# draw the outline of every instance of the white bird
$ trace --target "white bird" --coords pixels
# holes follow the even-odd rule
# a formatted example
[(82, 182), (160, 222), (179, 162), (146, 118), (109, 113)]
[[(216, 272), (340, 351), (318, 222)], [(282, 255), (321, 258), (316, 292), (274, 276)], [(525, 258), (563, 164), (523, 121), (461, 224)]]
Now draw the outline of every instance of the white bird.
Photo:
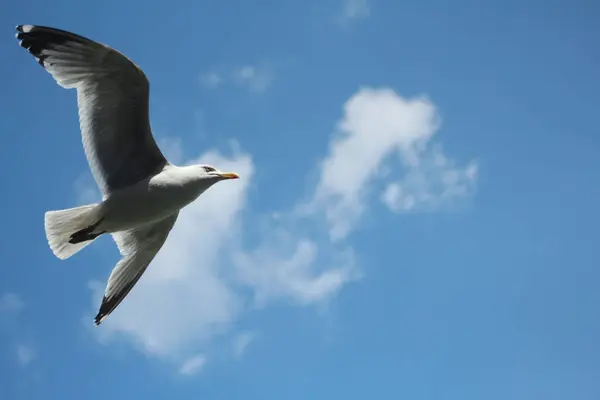
[(165, 242), (178, 216), (180, 210), (198, 198), (201, 194), (218, 181), (239, 178), (236, 173), (220, 171), (209, 165), (174, 166), (164, 157), (153, 137), (149, 120), (149, 83), (144, 73), (135, 63), (119, 52), (105, 45), (66, 31), (42, 26), (20, 25), (16, 28), (20, 46), (28, 50), (63, 88), (76, 88), (83, 147), (92, 173), (103, 195), (100, 203), (45, 213), (45, 232), (51, 250), (59, 259), (66, 259), (94, 241), (99, 236), (108, 233), (112, 235), (122, 256), (110, 274), (101, 305), (94, 321), (97, 326), (117, 307), (139, 279)]

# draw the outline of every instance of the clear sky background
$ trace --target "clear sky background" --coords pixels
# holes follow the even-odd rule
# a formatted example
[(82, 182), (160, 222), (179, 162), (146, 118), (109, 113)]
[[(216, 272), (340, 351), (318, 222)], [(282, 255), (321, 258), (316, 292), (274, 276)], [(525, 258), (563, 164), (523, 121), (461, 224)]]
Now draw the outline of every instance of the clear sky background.
[[(600, 336), (598, 239), (600, 184), (599, 134), (600, 6), (594, 0), (465, 1), (334, 0), (104, 1), (100, 2), (7, 0), (0, 11), (0, 151), (1, 155), (0, 282), (0, 399), (366, 399), (600, 399)], [(151, 82), (151, 124), (163, 150), (176, 165), (199, 160), (239, 172), (243, 179), (218, 184), (185, 210), (154, 263), (123, 303), (98, 329), (92, 324), (106, 280), (119, 255), (110, 237), (105, 237), (67, 261), (55, 259), (47, 245), (43, 227), (43, 212), (99, 200), (82, 150), (74, 91), (62, 90), (13, 37), (16, 24), (39, 24), (70, 30), (115, 47), (140, 64)]]

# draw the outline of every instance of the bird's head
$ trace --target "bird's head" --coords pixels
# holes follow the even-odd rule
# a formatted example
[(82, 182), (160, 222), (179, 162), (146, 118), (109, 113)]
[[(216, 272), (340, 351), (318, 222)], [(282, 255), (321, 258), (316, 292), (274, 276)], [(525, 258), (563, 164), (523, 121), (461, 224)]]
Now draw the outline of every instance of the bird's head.
[(223, 172), (212, 166), (205, 164), (196, 166), (200, 169), (200, 172), (208, 178), (213, 178), (217, 180), (238, 179), (239, 175), (234, 172)]

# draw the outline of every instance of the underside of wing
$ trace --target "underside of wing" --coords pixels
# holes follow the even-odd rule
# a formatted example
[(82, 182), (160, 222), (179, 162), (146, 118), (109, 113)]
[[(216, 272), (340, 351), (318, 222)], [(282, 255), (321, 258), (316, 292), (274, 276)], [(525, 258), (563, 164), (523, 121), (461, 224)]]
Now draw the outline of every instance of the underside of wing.
[(133, 288), (163, 245), (179, 214), (174, 215), (151, 225), (127, 231), (114, 233), (113, 237), (122, 255), (121, 259), (114, 268), (109, 278), (103, 299), (94, 323), (98, 325), (118, 306)]
[(52, 76), (58, 84), (66, 88), (76, 88), (83, 143), (87, 158), (96, 181), (104, 194), (133, 184), (161, 170), (167, 162), (153, 138), (149, 121), (149, 83), (143, 71), (132, 61), (115, 49), (76, 34), (53, 28), (29, 25), (19, 25), (16, 33), (21, 46), (27, 49)]

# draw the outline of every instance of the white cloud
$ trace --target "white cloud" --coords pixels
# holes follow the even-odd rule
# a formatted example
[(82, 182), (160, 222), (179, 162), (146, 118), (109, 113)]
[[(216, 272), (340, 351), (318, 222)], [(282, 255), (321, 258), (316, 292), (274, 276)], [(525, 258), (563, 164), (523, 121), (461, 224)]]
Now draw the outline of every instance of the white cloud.
[(274, 80), (274, 74), (269, 63), (262, 63), (260, 66), (251, 64), (244, 65), (233, 68), (228, 71), (224, 71), (219, 73), (215, 72), (211, 72), (201, 75), (200, 81), (203, 86), (210, 87), (215, 87), (229, 84), (244, 88), (256, 93), (264, 93), (270, 86)]
[(35, 356), (35, 351), (31, 346), (23, 344), (18, 344), (15, 350), (18, 363), (23, 366), (27, 366), (34, 360)]
[(0, 313), (18, 313), (24, 308), (25, 304), (23, 300), (17, 295), (13, 293), (4, 293), (0, 298)]
[(209, 73), (202, 74), (200, 78), (200, 82), (205, 86), (210, 87), (216, 87), (223, 83), (223, 79), (220, 74), (219, 74), (215, 72), (207, 72)]
[(262, 93), (270, 86), (273, 80), (272, 74), (266, 68), (262, 68), (252, 65), (247, 65), (237, 69), (234, 73), (235, 80), (240, 84), (246, 86), (255, 92)]
[(234, 354), (238, 357), (241, 357), (245, 352), (251, 342), (255, 339), (256, 335), (254, 332), (248, 332), (243, 332), (237, 335), (234, 340), (233, 345)]
[(102, 200), (102, 196), (89, 169), (80, 174), (74, 183), (73, 188), (76, 194), (76, 197), (74, 206), (78, 205), (95, 203)]
[[(260, 238), (258, 246), (249, 250), (243, 249), (242, 214), (255, 167), (249, 155), (240, 152), (229, 158), (210, 151), (195, 161), (212, 164), (223, 170), (231, 170), (240, 173), (241, 180), (220, 183), (212, 187), (197, 200), (183, 210), (165, 245), (139, 282), (123, 302), (99, 328), (99, 338), (104, 342), (120, 336), (132, 341), (144, 352), (175, 360), (186, 359), (189, 352), (205, 348), (214, 337), (229, 332), (232, 324), (243, 310), (244, 292), (252, 291), (261, 307), (266, 305), (267, 300), (286, 299), (298, 304), (318, 304), (335, 294), (343, 284), (352, 279), (351, 266), (333, 267), (325, 265), (315, 269), (314, 261), (316, 246), (294, 233), (288, 233), (287, 245), (278, 251), (273, 251), (282, 241), (269, 235)], [(94, 293), (93, 308), (97, 308), (105, 284), (98, 282), (91, 285)], [(249, 337), (242, 337), (242, 341), (249, 341)]]
[[(165, 356), (176, 355), (180, 357), (190, 344), (202, 344), (216, 334), (225, 330), (240, 310), (240, 300), (235, 292), (231, 289), (223, 276), (223, 253), (227, 254), (239, 233), (238, 219), (245, 203), (247, 189), (253, 174), (253, 163), (249, 156), (240, 154), (228, 159), (216, 153), (208, 153), (195, 161), (214, 165), (223, 170), (237, 171), (243, 179), (219, 183), (211, 188), (196, 201), (182, 211), (167, 241), (151, 265), (127, 298), (103, 324), (101, 331), (105, 339), (111, 334), (122, 333), (133, 339), (147, 352)], [(101, 292), (94, 295), (95, 307), (101, 298)]]
[[(325, 306), (347, 284), (362, 277), (355, 263), (353, 249), (343, 240), (355, 227), (364, 210), (368, 207), (369, 195), (378, 186), (372, 183), (382, 178), (383, 162), (395, 154), (404, 168), (405, 178), (397, 179), (398, 169), (387, 164), (385, 191), (379, 197), (394, 211), (404, 210), (407, 196), (412, 195), (418, 204), (439, 205), (444, 198), (466, 195), (476, 176), (477, 166), (459, 167), (430, 142), (439, 125), (434, 106), (424, 98), (404, 99), (392, 90), (364, 88), (348, 100), (329, 150), (320, 167), (320, 176), (309, 204), (292, 204), (288, 210), (266, 210), (262, 216), (248, 213), (247, 201), (254, 174), (254, 163), (251, 156), (237, 148), (229, 158), (212, 150), (193, 161), (212, 164), (223, 170), (232, 170), (240, 173), (242, 179), (218, 183), (183, 210), (165, 245), (133, 290), (97, 331), (102, 342), (120, 337), (132, 342), (142, 351), (171, 360), (181, 366), (182, 374), (205, 358), (190, 354), (204, 354), (216, 336), (227, 335), (227, 343), (232, 343), (234, 355), (240, 356), (254, 337), (254, 333), (236, 331), (234, 324), (248, 307), (261, 308), (277, 302), (298, 306)], [(91, 313), (96, 311), (105, 286), (102, 282), (92, 285), (94, 295)], [(269, 192), (260, 191), (259, 195), (262, 199)], [(297, 213), (298, 206), (309, 213)]]
[(197, 355), (190, 358), (183, 363), (180, 368), (179, 372), (184, 375), (191, 375), (196, 373), (200, 371), (204, 366), (206, 362), (206, 357), (203, 355)]
[(476, 163), (472, 162), (464, 167), (456, 167), (453, 162), (445, 157), (437, 148), (432, 152), (431, 157), (415, 167), (410, 168), (403, 179), (388, 184), (382, 195), (382, 200), (392, 211), (396, 213), (435, 209), (458, 199), (464, 198), (473, 192), (476, 181), (478, 168)]
[[(464, 169), (454, 166), (454, 162), (446, 157), (438, 147), (431, 149), (430, 141), (441, 124), (434, 105), (426, 97), (404, 98), (389, 88), (362, 88), (345, 103), (343, 117), (338, 123), (337, 133), (330, 144), (329, 153), (321, 164), (320, 177), (313, 201), (307, 209), (314, 211), (324, 207), (330, 227), (330, 235), (333, 240), (340, 240), (349, 234), (364, 211), (368, 196), (376, 181), (384, 176), (384, 162), (395, 154), (407, 175), (403, 181), (390, 183), (383, 196), (384, 201), (394, 210), (410, 209), (419, 202), (437, 206), (451, 194), (455, 196), (466, 194), (466, 186), (473, 183), (478, 167), (473, 163)], [(431, 189), (435, 185), (443, 187), (441, 191)]]
[(158, 139), (158, 145), (161, 150), (166, 158), (172, 163), (176, 165), (180, 164), (184, 161), (182, 144), (180, 138), (168, 137), (170, 136), (165, 136)]
[(343, 0), (342, 8), (340, 12), (337, 17), (337, 22), (344, 25), (355, 21), (367, 18), (370, 14), (370, 0)]
[[(262, 245), (251, 252), (238, 254), (235, 261), (237, 276), (240, 282), (253, 288), (255, 296), (255, 304), (259, 307), (264, 306), (269, 300), (278, 299), (286, 299), (300, 305), (307, 305), (321, 302), (335, 293), (345, 284), (358, 277), (352, 258), (344, 253), (333, 253), (340, 259), (336, 260), (339, 267), (330, 259), (325, 262), (317, 262), (318, 247), (316, 243), (307, 239), (296, 236), (291, 237), (281, 230), (279, 234), (264, 241)], [(315, 271), (316, 265), (328, 265), (326, 269), (319, 271)]]

